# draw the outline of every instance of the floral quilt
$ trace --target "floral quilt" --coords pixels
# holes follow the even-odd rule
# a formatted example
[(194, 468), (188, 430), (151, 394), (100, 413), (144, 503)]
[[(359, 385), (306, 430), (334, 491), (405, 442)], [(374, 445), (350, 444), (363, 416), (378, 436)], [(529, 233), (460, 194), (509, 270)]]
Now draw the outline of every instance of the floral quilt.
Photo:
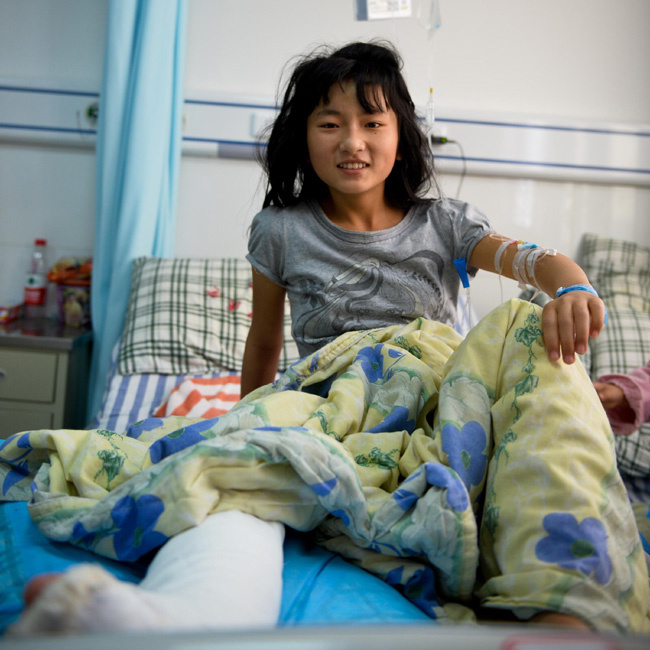
[(508, 609), (524, 619), (543, 608), (580, 616), (598, 629), (648, 630), (648, 577), (637, 525), (616, 466), (611, 431), (583, 366), (548, 362), (543, 345), (539, 307), (515, 300), (500, 306), (476, 326), (464, 340), (447, 326), (420, 318), (407, 325), (345, 334), (317, 353), (293, 365), (278, 381), (255, 391), (222, 416), (210, 419), (153, 418), (132, 424), (124, 433), (104, 430), (27, 431), (12, 436), (0, 446), (0, 487), (3, 500), (28, 500), (31, 516), (44, 535), (126, 562), (142, 558), (183, 530), (200, 524), (212, 511), (237, 509), (305, 531), (315, 531), (320, 543), (386, 580), (427, 613), (441, 620), (471, 618), (476, 605)]

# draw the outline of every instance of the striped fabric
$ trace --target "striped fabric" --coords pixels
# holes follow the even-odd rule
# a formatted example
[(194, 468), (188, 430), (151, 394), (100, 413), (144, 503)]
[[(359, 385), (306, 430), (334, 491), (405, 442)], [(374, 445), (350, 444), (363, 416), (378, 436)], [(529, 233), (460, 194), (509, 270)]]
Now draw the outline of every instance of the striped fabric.
[(212, 378), (189, 378), (184, 380), (172, 390), (167, 400), (154, 411), (154, 416), (160, 417), (171, 416), (179, 416), (209, 418), (213, 418), (225, 413), (239, 400), (241, 385), (241, 376), (221, 376)]
[[(597, 339), (590, 341), (589, 367), (590, 375), (594, 380), (605, 374), (628, 372), (637, 367), (645, 365), (650, 357), (650, 248), (633, 243), (587, 234), (583, 239), (580, 258), (582, 266), (608, 308), (609, 321)], [(650, 422), (629, 436), (616, 436), (616, 448), (619, 468), (622, 473), (637, 477), (650, 477)]]
[[(145, 257), (134, 260), (130, 300), (125, 322), (118, 364), (119, 373), (123, 375), (146, 373), (185, 374), (207, 373), (217, 370), (241, 370), (245, 344), (252, 316), (252, 279), (250, 266), (245, 260), (237, 258), (209, 259), (168, 259)], [(300, 358), (290, 334), (290, 316), (288, 302), (285, 314), (285, 339), (279, 367), (282, 371)]]
[[(187, 378), (186, 375), (146, 373), (135, 375), (122, 375), (117, 372), (117, 362), (120, 346), (118, 341), (112, 352), (111, 362), (101, 407), (97, 415), (89, 425), (89, 428), (105, 429), (121, 433), (125, 432), (129, 425), (151, 416), (155, 410), (167, 400), (172, 390)], [(233, 381), (239, 391), (240, 377), (236, 371), (218, 371), (198, 376), (204, 379), (208, 378), (223, 377)]]

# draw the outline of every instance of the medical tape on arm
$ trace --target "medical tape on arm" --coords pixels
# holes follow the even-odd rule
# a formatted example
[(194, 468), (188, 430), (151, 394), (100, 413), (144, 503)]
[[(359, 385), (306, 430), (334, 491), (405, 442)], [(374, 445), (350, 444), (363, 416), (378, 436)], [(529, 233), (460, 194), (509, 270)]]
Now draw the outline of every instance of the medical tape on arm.
[(517, 240), (506, 240), (501, 243), (497, 250), (495, 254), (494, 261), (494, 265), (497, 272), (500, 276), (502, 273), (502, 260), (508, 246), (517, 243)]
[(531, 250), (526, 260), (527, 273), (532, 285), (540, 292), (541, 290), (535, 275), (535, 267), (538, 261), (547, 256), (557, 256), (557, 249), (544, 249), (537, 247)]
[(532, 286), (536, 289), (531, 301), (542, 291), (535, 274), (535, 268), (539, 260), (547, 256), (555, 256), (558, 252), (554, 249), (542, 249), (538, 245), (527, 242), (518, 244), (518, 251), (513, 260), (513, 274), (518, 281), (520, 289), (525, 290), (528, 284)]
[(530, 285), (534, 287), (536, 291), (531, 300), (533, 300), (541, 290), (535, 274), (535, 267), (538, 261), (547, 256), (555, 256), (558, 252), (554, 249), (545, 249), (541, 248), (536, 244), (521, 240), (507, 239), (500, 244), (495, 253), (494, 260), (495, 269), (498, 274), (501, 290), (501, 302), (503, 302), (503, 289), (501, 279), (503, 268), (504, 257), (507, 249), (510, 245), (517, 244), (517, 251), (512, 262), (512, 269), (513, 275), (518, 283), (518, 287), (523, 291)]
[(530, 283), (528, 278), (526, 260), (534, 248), (538, 248), (536, 244), (532, 244), (528, 242), (520, 242), (517, 246), (518, 250), (513, 259), (512, 266), (513, 275), (518, 282), (518, 286), (521, 290), (525, 290)]
[(502, 279), (502, 272), (503, 268), (502, 263), (506, 250), (510, 245), (517, 243), (517, 240), (509, 240), (505, 239), (500, 245), (497, 250), (495, 254), (494, 261), (495, 270), (497, 271), (499, 280), (501, 295), (501, 304), (504, 301)]

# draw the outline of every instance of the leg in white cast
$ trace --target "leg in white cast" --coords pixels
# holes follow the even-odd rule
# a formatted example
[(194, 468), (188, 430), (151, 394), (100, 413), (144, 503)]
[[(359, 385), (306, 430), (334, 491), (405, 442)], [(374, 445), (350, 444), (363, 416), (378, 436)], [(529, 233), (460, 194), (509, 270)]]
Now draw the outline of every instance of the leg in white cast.
[(277, 623), (281, 605), (284, 526), (276, 522), (268, 522), (238, 511), (229, 511), (210, 516), (201, 526), (187, 531), (169, 541), (157, 554), (140, 586), (144, 590), (166, 595), (174, 599), (180, 598), (192, 607), (193, 618), (214, 627), (270, 627)]
[(47, 584), (19, 619), (7, 632), (12, 635), (23, 636), (53, 632), (86, 632), (116, 630), (208, 630), (233, 628), (272, 627), (277, 623), (281, 601), (284, 527), (280, 524), (265, 522), (251, 515), (230, 511), (209, 516), (204, 523), (173, 538), (161, 549), (150, 566), (146, 577), (139, 586), (119, 581), (98, 566), (84, 565), (73, 568)]

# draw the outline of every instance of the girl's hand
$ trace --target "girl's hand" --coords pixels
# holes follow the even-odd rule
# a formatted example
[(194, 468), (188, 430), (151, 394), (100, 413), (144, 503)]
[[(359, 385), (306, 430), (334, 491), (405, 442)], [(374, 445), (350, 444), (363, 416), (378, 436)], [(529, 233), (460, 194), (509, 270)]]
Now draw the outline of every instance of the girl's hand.
[(629, 408), (629, 404), (624, 392), (620, 387), (614, 384), (596, 381), (594, 385), (599, 398), (604, 408), (611, 409), (619, 407)]
[(584, 354), (587, 350), (589, 337), (596, 338), (604, 326), (605, 308), (603, 302), (596, 296), (585, 291), (573, 291), (564, 294), (548, 303), (544, 308), (542, 318), (545, 345), (549, 359), (553, 361), (558, 361), (561, 355), (565, 364), (572, 364), (575, 360), (575, 354)]

